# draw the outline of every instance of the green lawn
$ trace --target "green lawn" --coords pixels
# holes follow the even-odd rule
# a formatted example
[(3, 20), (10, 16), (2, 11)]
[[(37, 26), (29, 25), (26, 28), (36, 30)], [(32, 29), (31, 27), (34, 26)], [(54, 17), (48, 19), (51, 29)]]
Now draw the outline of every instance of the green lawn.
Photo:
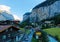
[(30, 32), (30, 30), (28, 29), (21, 28), (19, 29), (27, 34), (31, 33)]
[(55, 37), (55, 36), (59, 36), (58, 37), (60, 41), (60, 28), (52, 28), (48, 29), (44, 29), (44, 31), (51, 35)]
[(20, 28), (21, 31), (24, 32), (25, 32), (25, 29), (24, 28)]

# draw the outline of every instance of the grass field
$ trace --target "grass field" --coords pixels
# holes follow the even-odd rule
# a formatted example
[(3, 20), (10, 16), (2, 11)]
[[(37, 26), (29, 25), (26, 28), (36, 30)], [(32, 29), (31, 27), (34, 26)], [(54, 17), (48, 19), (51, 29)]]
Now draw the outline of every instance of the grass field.
[(59, 41), (60, 39), (60, 28), (52, 28), (48, 29), (44, 29), (44, 31), (51, 35), (55, 37), (56, 36), (58, 36)]
[(20, 28), (21, 31), (25, 32), (25, 29), (24, 28)]
[(30, 30), (28, 29), (21, 28), (19, 29), (27, 34), (31, 33), (30, 32)]

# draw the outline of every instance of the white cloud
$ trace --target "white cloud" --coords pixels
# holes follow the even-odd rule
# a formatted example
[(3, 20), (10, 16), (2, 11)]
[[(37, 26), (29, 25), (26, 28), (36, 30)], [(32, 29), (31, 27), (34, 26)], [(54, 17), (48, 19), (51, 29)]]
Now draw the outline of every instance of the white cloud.
[(16, 20), (21, 20), (17, 15), (13, 15), (15, 21)]
[(15, 15), (12, 14), (10, 9), (11, 9), (11, 7), (4, 5), (0, 5), (0, 13), (4, 12), (9, 13), (11, 13), (11, 14), (14, 18), (14, 20), (21, 20), (19, 21), (23, 20), (21, 19), (17, 16), (14, 14)]
[(33, 9), (30, 9), (30, 13), (32, 10)]
[(12, 9), (8, 6), (4, 5), (0, 5), (0, 12), (4, 12), (5, 10), (5, 12), (10, 13), (10, 9)]

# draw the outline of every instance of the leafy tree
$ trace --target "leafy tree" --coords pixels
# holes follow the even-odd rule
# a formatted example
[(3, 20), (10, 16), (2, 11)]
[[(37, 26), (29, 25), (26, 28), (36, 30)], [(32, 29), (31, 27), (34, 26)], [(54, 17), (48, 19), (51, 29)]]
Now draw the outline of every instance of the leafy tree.
[(28, 26), (31, 25), (29, 17), (28, 19), (24, 21), (19, 25), (22, 27), (24, 27), (28, 25)]
[(60, 14), (59, 14), (55, 16), (51, 19), (54, 20), (54, 24), (57, 24), (55, 25), (60, 24)]

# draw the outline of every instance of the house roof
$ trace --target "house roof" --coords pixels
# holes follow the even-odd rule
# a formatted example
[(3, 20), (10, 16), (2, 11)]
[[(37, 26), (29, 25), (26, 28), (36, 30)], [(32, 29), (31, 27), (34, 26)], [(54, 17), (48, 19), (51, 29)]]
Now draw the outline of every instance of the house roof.
[(39, 4), (32, 9), (34, 9), (42, 7), (51, 5), (52, 4), (56, 1), (59, 1), (57, 0), (48, 0), (46, 1), (45, 1)]
[(18, 29), (20, 29), (15, 26), (9, 25), (0, 25), (0, 32), (2, 32), (7, 29), (12, 27)]

